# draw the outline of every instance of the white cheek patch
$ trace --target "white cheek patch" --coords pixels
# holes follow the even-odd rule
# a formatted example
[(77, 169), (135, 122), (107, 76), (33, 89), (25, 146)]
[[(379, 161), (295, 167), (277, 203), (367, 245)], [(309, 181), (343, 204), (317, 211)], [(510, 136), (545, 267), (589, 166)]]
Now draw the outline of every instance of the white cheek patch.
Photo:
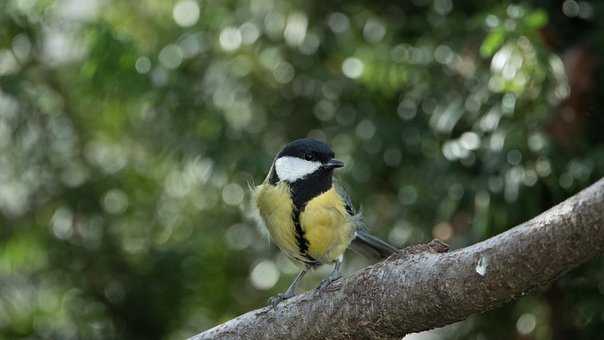
[(321, 167), (321, 163), (317, 161), (313, 162), (305, 160), (300, 158), (287, 156), (284, 156), (277, 159), (275, 163), (275, 169), (279, 179), (292, 183), (314, 172)]

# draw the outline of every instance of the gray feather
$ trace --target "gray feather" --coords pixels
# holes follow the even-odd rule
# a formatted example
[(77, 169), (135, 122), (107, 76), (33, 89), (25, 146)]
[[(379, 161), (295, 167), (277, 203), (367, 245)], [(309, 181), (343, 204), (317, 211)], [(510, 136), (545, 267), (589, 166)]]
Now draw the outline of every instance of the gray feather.
[(384, 259), (388, 257), (394, 253), (398, 253), (398, 249), (384, 241), (370, 234), (365, 230), (360, 229), (357, 232), (350, 246), (352, 250), (365, 256), (369, 258), (380, 259)]

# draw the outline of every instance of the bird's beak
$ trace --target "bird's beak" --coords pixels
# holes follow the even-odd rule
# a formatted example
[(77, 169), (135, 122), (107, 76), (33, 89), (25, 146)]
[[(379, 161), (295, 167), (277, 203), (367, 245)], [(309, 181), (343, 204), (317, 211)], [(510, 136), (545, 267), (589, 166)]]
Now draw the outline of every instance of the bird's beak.
[(330, 169), (340, 168), (344, 166), (344, 163), (341, 161), (336, 159), (332, 159), (322, 165), (323, 168)]

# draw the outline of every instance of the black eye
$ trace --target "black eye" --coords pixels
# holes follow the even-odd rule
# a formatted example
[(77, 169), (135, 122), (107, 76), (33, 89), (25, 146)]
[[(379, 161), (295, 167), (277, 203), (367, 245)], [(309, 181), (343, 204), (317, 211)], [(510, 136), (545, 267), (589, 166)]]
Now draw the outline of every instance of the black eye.
[(304, 156), (305, 160), (306, 160), (310, 161), (313, 160), (314, 157), (313, 154), (310, 153), (306, 153)]

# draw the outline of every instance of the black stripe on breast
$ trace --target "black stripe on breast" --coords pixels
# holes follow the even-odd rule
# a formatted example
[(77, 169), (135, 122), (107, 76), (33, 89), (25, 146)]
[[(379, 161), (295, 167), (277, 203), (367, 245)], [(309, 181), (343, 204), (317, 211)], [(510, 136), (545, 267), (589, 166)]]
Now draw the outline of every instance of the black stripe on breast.
[[(312, 268), (322, 264), (308, 253), (309, 243), (305, 236), (305, 232), (300, 221), (300, 214), (305, 208), (307, 203), (313, 198), (332, 188), (332, 169), (325, 170), (319, 169), (318, 171), (306, 177), (292, 183), (286, 182), (290, 189), (291, 198), (293, 202), (292, 219), (294, 226), (296, 244), (301, 258), (296, 258)], [(268, 184), (275, 185), (281, 181), (276, 172), (275, 166), (273, 163), (268, 179)]]
[(297, 244), (300, 254), (303, 258), (304, 263), (311, 266), (315, 266), (321, 264), (317, 260), (308, 253), (309, 241), (306, 239), (304, 230), (302, 228), (300, 221), (300, 215), (301, 211), (295, 206), (292, 212), (292, 220), (294, 225), (295, 231), (296, 244)]
[(306, 261), (304, 261), (307, 265), (312, 266), (320, 265), (320, 262), (308, 254), (309, 241), (305, 238), (305, 233), (300, 221), (300, 215), (305, 209), (308, 202), (315, 197), (331, 189), (332, 185), (332, 175), (331, 170), (325, 171), (320, 170), (302, 179), (290, 184), (291, 195), (294, 206), (292, 213), (292, 220), (294, 224), (296, 236), (296, 241), (300, 254)]

